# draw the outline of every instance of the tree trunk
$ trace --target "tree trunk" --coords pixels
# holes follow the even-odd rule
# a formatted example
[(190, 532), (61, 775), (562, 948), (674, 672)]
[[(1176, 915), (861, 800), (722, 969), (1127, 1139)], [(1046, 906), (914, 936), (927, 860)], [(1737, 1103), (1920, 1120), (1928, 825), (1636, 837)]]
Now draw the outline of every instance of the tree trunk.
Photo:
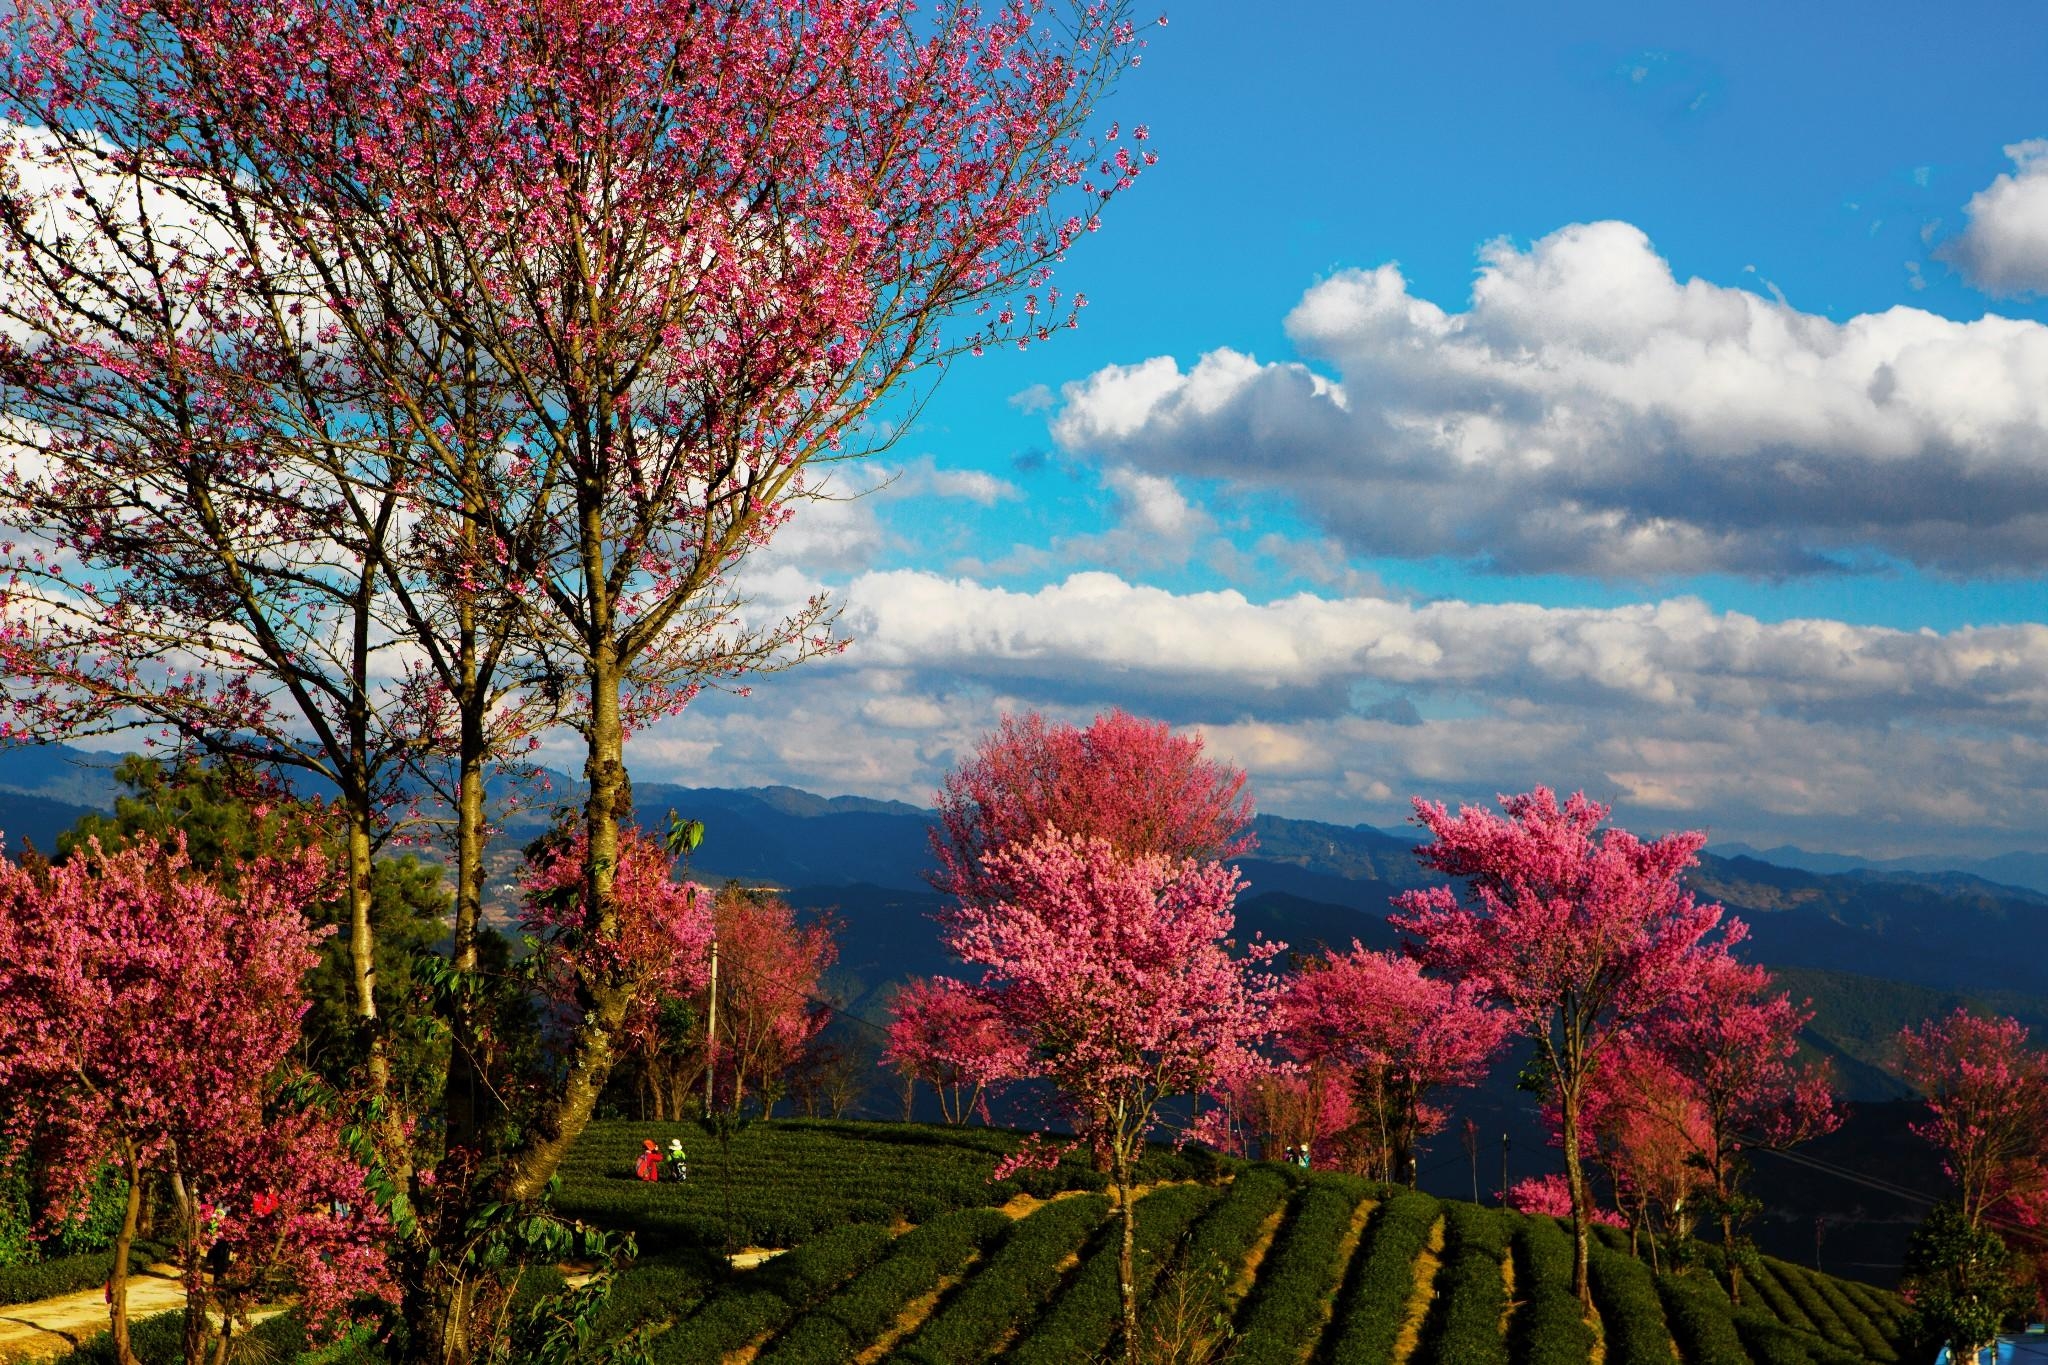
[(1140, 1336), (1135, 1279), (1135, 1217), (1129, 1154), (1119, 1142), (1114, 1149), (1115, 1176), (1119, 1194), (1121, 1231), (1118, 1264), (1124, 1335), (1124, 1358), (1128, 1365), (1140, 1365)]
[(349, 949), (351, 972), (351, 1009), (364, 1042), (371, 1097), (380, 1099), (389, 1096), (390, 1070), (379, 1023), (376, 996), (375, 934), (373, 920), (371, 815), (366, 800), (349, 800), (347, 842), (347, 890), (350, 912)]
[[(537, 1116), (520, 1148), (511, 1154), (498, 1181), (499, 1198), (524, 1202), (538, 1197), (589, 1121), (614, 1064), (614, 1047), (633, 994), (626, 984), (587, 967), (579, 973), (577, 994), (583, 1017), (570, 1044), (567, 1070), (561, 1091)], [(599, 646), (590, 664), (590, 712), (587, 735), (585, 831), (587, 837), (585, 935), (611, 941), (618, 934), (618, 913), (614, 890), (622, 821), (631, 818), (630, 786), (623, 760), (622, 673), (609, 640)]]
[[(479, 968), (478, 939), (481, 917), (484, 848), (486, 839), (483, 758), (485, 742), (483, 717), (478, 712), (479, 700), (471, 696), (462, 702), (455, 840), (455, 892), (451, 968), (463, 977), (472, 977)], [(475, 1006), (470, 991), (458, 991), (451, 1028), (454, 1036), (444, 1091), (444, 1108), (449, 1146), (473, 1146), (480, 1121), (476, 1111)], [(475, 686), (473, 642), (465, 640), (463, 667), (467, 684)]]
[(122, 1226), (115, 1238), (113, 1264), (107, 1292), (110, 1304), (110, 1326), (117, 1365), (140, 1365), (131, 1348), (126, 1299), (129, 1257), (135, 1238), (141, 1210), (142, 1174), (133, 1141), (124, 1138), (123, 1147), (129, 1185)]
[(1572, 1207), (1573, 1241), (1573, 1291), (1580, 1301), (1583, 1312), (1590, 1314), (1592, 1307), (1589, 1274), (1589, 1199), (1579, 1144), (1579, 1096), (1575, 1088), (1559, 1084), (1562, 1138), (1568, 1186)]
[(1737, 1308), (1741, 1307), (1742, 1269), (1736, 1252), (1733, 1216), (1724, 1197), (1721, 1202), (1720, 1220), (1725, 1258), (1729, 1273), (1729, 1295), (1731, 1304)]

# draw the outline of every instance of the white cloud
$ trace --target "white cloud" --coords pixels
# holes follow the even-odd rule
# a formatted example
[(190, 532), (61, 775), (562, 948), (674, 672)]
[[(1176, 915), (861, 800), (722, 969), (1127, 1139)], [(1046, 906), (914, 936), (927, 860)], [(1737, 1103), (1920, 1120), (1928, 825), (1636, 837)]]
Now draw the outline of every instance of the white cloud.
[(1060, 444), (1153, 472), (1207, 477), (1284, 492), (1355, 553), (1459, 557), (1503, 571), (1645, 577), (1719, 570), (1778, 575), (1841, 569), (1874, 550), (1951, 571), (2037, 572), (2048, 565), (2048, 326), (1993, 316), (1962, 324), (1904, 306), (1838, 323), (1738, 289), (1676, 278), (1637, 228), (1612, 221), (1564, 228), (1523, 251), (1501, 242), (1487, 249), (1468, 310), (1454, 314), (1411, 294), (1397, 267), (1341, 273), (1309, 290), (1286, 323), (1301, 353), (1334, 369), (1334, 380), (1301, 363), (1266, 363), (1224, 348), (1184, 369), (1168, 356), (1106, 369), (1067, 387), (1052, 429)]
[(1967, 223), (1963, 231), (1943, 248), (1942, 254), (1956, 265), (1973, 285), (1993, 294), (2012, 295), (2048, 292), (2048, 140), (2036, 139), (2013, 144), (2003, 149), (2016, 168), (1973, 196), (1965, 207)]
[(677, 724), (679, 733), (716, 735), (716, 751), (679, 775), (693, 781), (787, 782), (921, 801), (1003, 711), (1031, 707), (1077, 722), (1113, 704), (1200, 729), (1219, 753), (1248, 768), (1263, 809), (1325, 819), (1399, 821), (1409, 794), (1470, 801), (1544, 782), (1617, 800), (1622, 820), (1644, 830), (1705, 824), (1719, 837), (1870, 850), (2015, 847), (2045, 837), (2038, 796), (2048, 777), (2048, 625), (1900, 631), (1818, 619), (1766, 622), (1684, 597), (1601, 609), (1301, 594), (1260, 603), (1233, 591), (1177, 593), (1094, 572), (1026, 592), (908, 570), (862, 574), (843, 590), (853, 647), (845, 657), (769, 681), (751, 701), (716, 698)]
[(1364, 683), (1486, 699), (1848, 717), (1929, 715), (1954, 720), (2048, 723), (2048, 625), (2023, 625), (1912, 632), (1815, 619), (1767, 623), (1686, 597), (1612, 608), (1552, 608), (1526, 604), (1410, 603), (1378, 597), (1329, 598), (1304, 593), (1261, 604), (1234, 591), (1178, 593), (1091, 571), (1027, 593), (912, 570), (861, 575), (845, 590), (853, 659), (863, 666), (929, 671), (990, 680), (1041, 677), (1191, 698), (1234, 717), (1276, 709), (1345, 712), (1352, 687)]
[(2048, 783), (2048, 627), (2036, 625), (1906, 632), (1811, 619), (1769, 623), (1683, 599), (1599, 609), (1298, 596), (1261, 604), (1234, 592), (1174, 593), (1094, 572), (1025, 593), (910, 570), (862, 575), (845, 590), (854, 648), (843, 659), (771, 681), (750, 701), (716, 698), (676, 724), (678, 733), (716, 736), (715, 750), (674, 775), (651, 763), (645, 775), (758, 784), (777, 780), (921, 801), (1002, 712), (1031, 706), (1076, 722), (1114, 704), (1201, 729), (1217, 752), (1249, 768), (1262, 808), (1325, 819), (1398, 821), (1410, 794), (1471, 801), (1543, 782), (1617, 800), (1622, 820), (1644, 830), (1705, 824), (1719, 837), (1865, 849), (2012, 846), (2044, 837), (2037, 792)]

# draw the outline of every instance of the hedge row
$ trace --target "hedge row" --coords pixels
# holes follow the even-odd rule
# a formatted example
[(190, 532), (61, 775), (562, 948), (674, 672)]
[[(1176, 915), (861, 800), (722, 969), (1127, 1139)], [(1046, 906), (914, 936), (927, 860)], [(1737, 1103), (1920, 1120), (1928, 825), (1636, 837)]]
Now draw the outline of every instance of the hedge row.
[(1473, 1204), (1457, 1202), (1446, 1207), (1446, 1235), (1442, 1266), (1436, 1280), (1436, 1297), (1425, 1338), (1434, 1344), (1426, 1358), (1478, 1365), (1507, 1365), (1506, 1345), (1500, 1328), (1505, 1300), (1502, 1265), (1506, 1253), (1507, 1229), (1500, 1214)]
[(1389, 1359), (1415, 1284), (1415, 1261), (1424, 1248), (1441, 1206), (1430, 1196), (1404, 1191), (1389, 1198), (1374, 1211), (1351, 1265), (1334, 1314), (1324, 1357), (1332, 1361)]
[(1865, 1312), (1877, 1326), (1896, 1342), (1898, 1324), (1903, 1315), (1903, 1303), (1894, 1295), (1889, 1295), (1873, 1286), (1854, 1280), (1837, 1280), (1836, 1286)]
[(596, 1323), (599, 1337), (609, 1341), (647, 1323), (663, 1329), (695, 1308), (718, 1281), (720, 1262), (697, 1251), (689, 1250), (642, 1258), (613, 1277), (607, 1298)]
[(1237, 1275), (1265, 1223), (1289, 1193), (1290, 1181), (1277, 1168), (1261, 1167), (1248, 1169), (1234, 1180), (1228, 1193), (1194, 1227), (1180, 1261), (1182, 1271), (1198, 1275), (1215, 1274), (1226, 1284)]
[(980, 1365), (1054, 1293), (1060, 1282), (1059, 1264), (1078, 1249), (1108, 1214), (1109, 1202), (1099, 1195), (1082, 1195), (1049, 1203), (1018, 1222), (999, 1248), (915, 1334), (891, 1354), (888, 1365)]
[[(752, 1124), (734, 1136), (728, 1153), (693, 1123), (600, 1122), (589, 1125), (562, 1167), (562, 1185), (553, 1203), (560, 1213), (635, 1233), (644, 1252), (658, 1252), (678, 1246), (793, 1245), (819, 1232), (853, 1222), (922, 1224), (957, 1208), (1001, 1205), (1020, 1191), (1044, 1197), (1071, 1189), (1103, 1189), (1109, 1177), (1092, 1169), (1087, 1153), (1076, 1150), (1052, 1170), (1032, 1170), (993, 1185), (988, 1178), (997, 1161), (1017, 1147), (1018, 1135), (997, 1129), (788, 1119)], [(1148, 1150), (1138, 1163), (1139, 1183), (1210, 1177), (1232, 1163), (1209, 1152)], [(684, 1183), (646, 1183), (633, 1178), (633, 1168), (645, 1138), (662, 1145), (679, 1136), (690, 1152), (691, 1179)]]
[(1735, 1313), (1735, 1324), (1756, 1365), (1868, 1365), (1867, 1358), (1857, 1352), (1786, 1325), (1759, 1310), (1743, 1309)]
[(892, 1242), (888, 1230), (875, 1225), (856, 1224), (822, 1235), (748, 1273), (743, 1280), (706, 1300), (690, 1317), (654, 1340), (651, 1356), (658, 1365), (718, 1365), (724, 1355), (777, 1330), (881, 1256)]
[[(1060, 1295), (1004, 1359), (1017, 1365), (1069, 1365), (1094, 1359), (1106, 1350), (1121, 1325), (1122, 1303), (1119, 1282), (1120, 1214), (1106, 1221), (1091, 1250), (1064, 1293)], [(1161, 1267), (1171, 1260), (1192, 1222), (1220, 1196), (1216, 1188), (1198, 1185), (1173, 1185), (1155, 1191), (1136, 1203), (1135, 1274), (1138, 1294), (1142, 1297)]]
[[(142, 1365), (184, 1365), (183, 1310), (176, 1310), (130, 1320), (130, 1345)], [(286, 1313), (266, 1320), (235, 1340), (244, 1352), (235, 1359), (294, 1360), (311, 1348), (303, 1323), (295, 1313)], [(112, 1335), (103, 1331), (52, 1365), (117, 1365)]]
[(1335, 1260), (1354, 1213), (1367, 1191), (1363, 1181), (1326, 1177), (1303, 1185), (1295, 1199), (1293, 1208), (1238, 1315), (1239, 1337), (1232, 1360), (1238, 1365), (1292, 1365), (1323, 1331), (1324, 1304), (1342, 1272)]
[(1539, 1215), (1515, 1219), (1511, 1244), (1515, 1262), (1517, 1294), (1522, 1303), (1511, 1320), (1510, 1335), (1514, 1359), (1524, 1365), (1582, 1365), (1591, 1358), (1595, 1339), (1571, 1285), (1573, 1249), (1570, 1233), (1555, 1219)]
[(1804, 1316), (1812, 1323), (1817, 1335), (1826, 1340), (1845, 1343), (1856, 1339), (1852, 1330), (1800, 1267), (1779, 1261), (1769, 1267), (1784, 1290), (1798, 1305)]
[(1680, 1274), (1666, 1273), (1656, 1276), (1656, 1287), (1663, 1303), (1666, 1320), (1687, 1365), (1749, 1365), (1750, 1357), (1734, 1320), (1734, 1309), (1721, 1285), (1703, 1270)]
[[(1761, 1300), (1761, 1306), (1788, 1328), (1818, 1337), (1819, 1329), (1774, 1272), (1770, 1259), (1761, 1259), (1744, 1274), (1743, 1286), (1750, 1299)], [(1752, 1306), (1747, 1300), (1743, 1307)]]
[(1814, 1365), (1814, 1356), (1810, 1347), (1818, 1339), (1796, 1330), (1758, 1309), (1745, 1308), (1735, 1312), (1732, 1321), (1753, 1365)]
[(1593, 1297), (1603, 1323), (1608, 1365), (1671, 1365), (1674, 1360), (1671, 1337), (1648, 1266), (1600, 1238), (1591, 1246), (1590, 1274)]
[[(86, 1253), (17, 1266), (0, 1267), (0, 1305), (14, 1305), (103, 1287), (112, 1274), (113, 1254), (111, 1250)], [(131, 1271), (139, 1271), (148, 1265), (148, 1255), (138, 1251), (130, 1256)]]
[(945, 1275), (961, 1267), (1010, 1228), (1010, 1219), (993, 1209), (965, 1209), (944, 1216), (901, 1237), (886, 1257), (859, 1275), (792, 1326), (759, 1357), (763, 1365), (844, 1365), (884, 1334), (912, 1301), (934, 1290)]
[(1888, 1365), (1898, 1359), (1894, 1345), (1872, 1321), (1867, 1313), (1843, 1292), (1839, 1283), (1832, 1278), (1801, 1267), (1787, 1267), (1787, 1276), (1795, 1275), (1807, 1284), (1845, 1326), (1859, 1349), (1873, 1359)]

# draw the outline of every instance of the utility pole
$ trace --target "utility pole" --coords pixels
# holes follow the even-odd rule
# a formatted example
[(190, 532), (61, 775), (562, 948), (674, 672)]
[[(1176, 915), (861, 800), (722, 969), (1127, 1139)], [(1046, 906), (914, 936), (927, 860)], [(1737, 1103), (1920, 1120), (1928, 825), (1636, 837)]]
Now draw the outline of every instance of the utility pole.
[(1504, 1131), (1502, 1135), (1501, 1146), (1501, 1184), (1499, 1202), (1504, 1207), (1509, 1185), (1508, 1175), (1510, 1142), (1508, 1133)]
[(707, 1019), (705, 1050), (705, 1117), (710, 1118), (714, 1112), (716, 1025), (718, 990), (718, 945), (715, 936), (710, 943), (710, 958)]

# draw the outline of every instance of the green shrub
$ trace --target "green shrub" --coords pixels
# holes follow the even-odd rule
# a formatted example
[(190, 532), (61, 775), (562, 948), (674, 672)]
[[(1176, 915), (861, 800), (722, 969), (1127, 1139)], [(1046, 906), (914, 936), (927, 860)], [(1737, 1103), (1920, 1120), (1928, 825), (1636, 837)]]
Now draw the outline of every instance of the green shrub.
[(765, 1365), (843, 1365), (883, 1335), (910, 1302), (935, 1288), (943, 1276), (961, 1266), (1010, 1227), (1010, 1220), (993, 1209), (969, 1209), (947, 1214), (901, 1237), (887, 1255), (794, 1324), (758, 1358)]
[(1671, 1365), (1674, 1360), (1670, 1333), (1648, 1267), (1639, 1260), (1613, 1248), (1603, 1239), (1592, 1245), (1589, 1269), (1593, 1296), (1602, 1321), (1609, 1365)]
[(1275, 1169), (1249, 1168), (1235, 1179), (1226, 1195), (1195, 1225), (1181, 1258), (1181, 1269), (1197, 1275), (1219, 1274), (1226, 1282), (1238, 1272), (1268, 1217), (1280, 1207), (1289, 1190), (1288, 1180)]
[[(1820, 1335), (1817, 1326), (1788, 1291), (1773, 1269), (1773, 1261), (1762, 1257), (1744, 1276), (1743, 1285), (1748, 1298), (1761, 1300), (1761, 1305), (1788, 1328), (1814, 1336)], [(1744, 1307), (1751, 1306), (1746, 1298)]]
[(1389, 1359), (1414, 1287), (1414, 1262), (1424, 1249), (1441, 1205), (1429, 1196), (1403, 1191), (1382, 1202), (1372, 1214), (1350, 1268), (1334, 1314), (1323, 1358), (1333, 1361)]
[(1770, 1265), (1770, 1271), (1812, 1325), (1816, 1335), (1827, 1341), (1846, 1345), (1856, 1340), (1852, 1330), (1818, 1289), (1802, 1268), (1782, 1261)]
[(1828, 1307), (1847, 1328), (1850, 1337), (1836, 1339), (1838, 1344), (1845, 1346), (1853, 1344), (1862, 1353), (1886, 1365), (1899, 1359), (1892, 1344), (1870, 1319), (1869, 1315), (1849, 1298), (1834, 1278), (1803, 1268), (1788, 1269), (1788, 1274), (1796, 1273)]
[(1499, 1324), (1505, 1303), (1502, 1267), (1507, 1238), (1503, 1219), (1494, 1212), (1469, 1203), (1446, 1205), (1446, 1235), (1442, 1264), (1436, 1280), (1436, 1298), (1425, 1330), (1426, 1358), (1478, 1365), (1506, 1365), (1508, 1355)]
[(1702, 1267), (1690, 1272), (1679, 1274), (1665, 1273), (1656, 1277), (1656, 1287), (1663, 1303), (1667, 1322), (1687, 1365), (1748, 1365), (1749, 1356), (1734, 1320), (1734, 1309), (1724, 1290)]
[[(1122, 1309), (1119, 1276), (1120, 1218), (1112, 1215), (1095, 1239), (1091, 1250), (1068, 1285), (1004, 1359), (1017, 1365), (1073, 1365), (1091, 1360), (1106, 1349), (1120, 1326)], [(1216, 1188), (1194, 1185), (1177, 1185), (1157, 1190), (1136, 1203), (1135, 1272), (1138, 1294), (1142, 1296), (1161, 1268), (1170, 1261), (1193, 1220), (1220, 1196)]]
[(1522, 1304), (1511, 1319), (1510, 1334), (1513, 1358), (1524, 1365), (1582, 1365), (1590, 1359), (1595, 1337), (1571, 1288), (1573, 1248), (1570, 1235), (1556, 1219), (1539, 1216), (1514, 1219), (1511, 1246), (1515, 1260), (1517, 1292)]
[(1336, 1264), (1336, 1255), (1354, 1214), (1369, 1188), (1363, 1182), (1346, 1178), (1312, 1177), (1299, 1189), (1293, 1207), (1238, 1314), (1238, 1338), (1233, 1359), (1239, 1365), (1267, 1365), (1267, 1361), (1292, 1365), (1324, 1331), (1324, 1303), (1338, 1283), (1342, 1268)]
[(891, 1365), (978, 1365), (1035, 1313), (1060, 1285), (1059, 1263), (1077, 1250), (1108, 1214), (1109, 1202), (1099, 1195), (1082, 1195), (1048, 1203), (1016, 1224), (1002, 1244), (937, 1312), (888, 1358)]
[[(130, 1320), (130, 1344), (142, 1365), (184, 1365), (183, 1311), (172, 1311)], [(286, 1313), (260, 1322), (248, 1335), (236, 1337), (247, 1352), (236, 1359), (291, 1361), (311, 1348), (303, 1324), (296, 1313)], [(115, 1365), (116, 1360), (111, 1333), (102, 1332), (52, 1365)]]
[[(926, 1222), (952, 1209), (1000, 1205), (1022, 1191), (1042, 1197), (1073, 1189), (1102, 1190), (1109, 1178), (1091, 1168), (1087, 1152), (1076, 1149), (1051, 1171), (1035, 1170), (995, 1184), (988, 1180), (998, 1160), (1015, 1150), (1021, 1137), (1005, 1130), (826, 1120), (755, 1121), (735, 1135), (730, 1146), (730, 1212), (727, 1205), (726, 1152), (694, 1124), (609, 1121), (590, 1123), (563, 1164), (554, 1208), (563, 1215), (634, 1233), (643, 1252), (656, 1255), (678, 1247), (792, 1246), (819, 1232), (853, 1223)], [(1136, 1179), (1143, 1184), (1211, 1177), (1230, 1162), (1211, 1154), (1149, 1148), (1137, 1165)], [(690, 1152), (691, 1179), (681, 1184), (640, 1182), (632, 1174), (644, 1138), (663, 1145), (679, 1135)]]
[(1813, 1365), (1814, 1357), (1808, 1347), (1811, 1338), (1758, 1309), (1747, 1308), (1736, 1311), (1732, 1320), (1753, 1365)]
[(1889, 1294), (1875, 1287), (1858, 1281), (1837, 1279), (1834, 1283), (1838, 1289), (1863, 1310), (1897, 1352), (1904, 1346), (1904, 1326), (1905, 1304), (1894, 1294)]
[[(106, 1284), (112, 1273), (113, 1253), (103, 1250), (14, 1266), (0, 1267), (0, 1304), (19, 1304), (101, 1287)], [(146, 1268), (148, 1256), (138, 1249), (130, 1258), (131, 1273)]]
[(841, 1283), (881, 1257), (892, 1241), (887, 1229), (870, 1224), (854, 1224), (820, 1236), (748, 1273), (731, 1285), (706, 1299), (692, 1315), (653, 1341), (652, 1358), (660, 1365), (718, 1365), (724, 1356), (782, 1327)]
[(606, 1303), (598, 1319), (598, 1335), (610, 1340), (645, 1324), (663, 1329), (695, 1308), (715, 1284), (720, 1273), (718, 1260), (696, 1251), (683, 1251), (642, 1259), (614, 1275)]

